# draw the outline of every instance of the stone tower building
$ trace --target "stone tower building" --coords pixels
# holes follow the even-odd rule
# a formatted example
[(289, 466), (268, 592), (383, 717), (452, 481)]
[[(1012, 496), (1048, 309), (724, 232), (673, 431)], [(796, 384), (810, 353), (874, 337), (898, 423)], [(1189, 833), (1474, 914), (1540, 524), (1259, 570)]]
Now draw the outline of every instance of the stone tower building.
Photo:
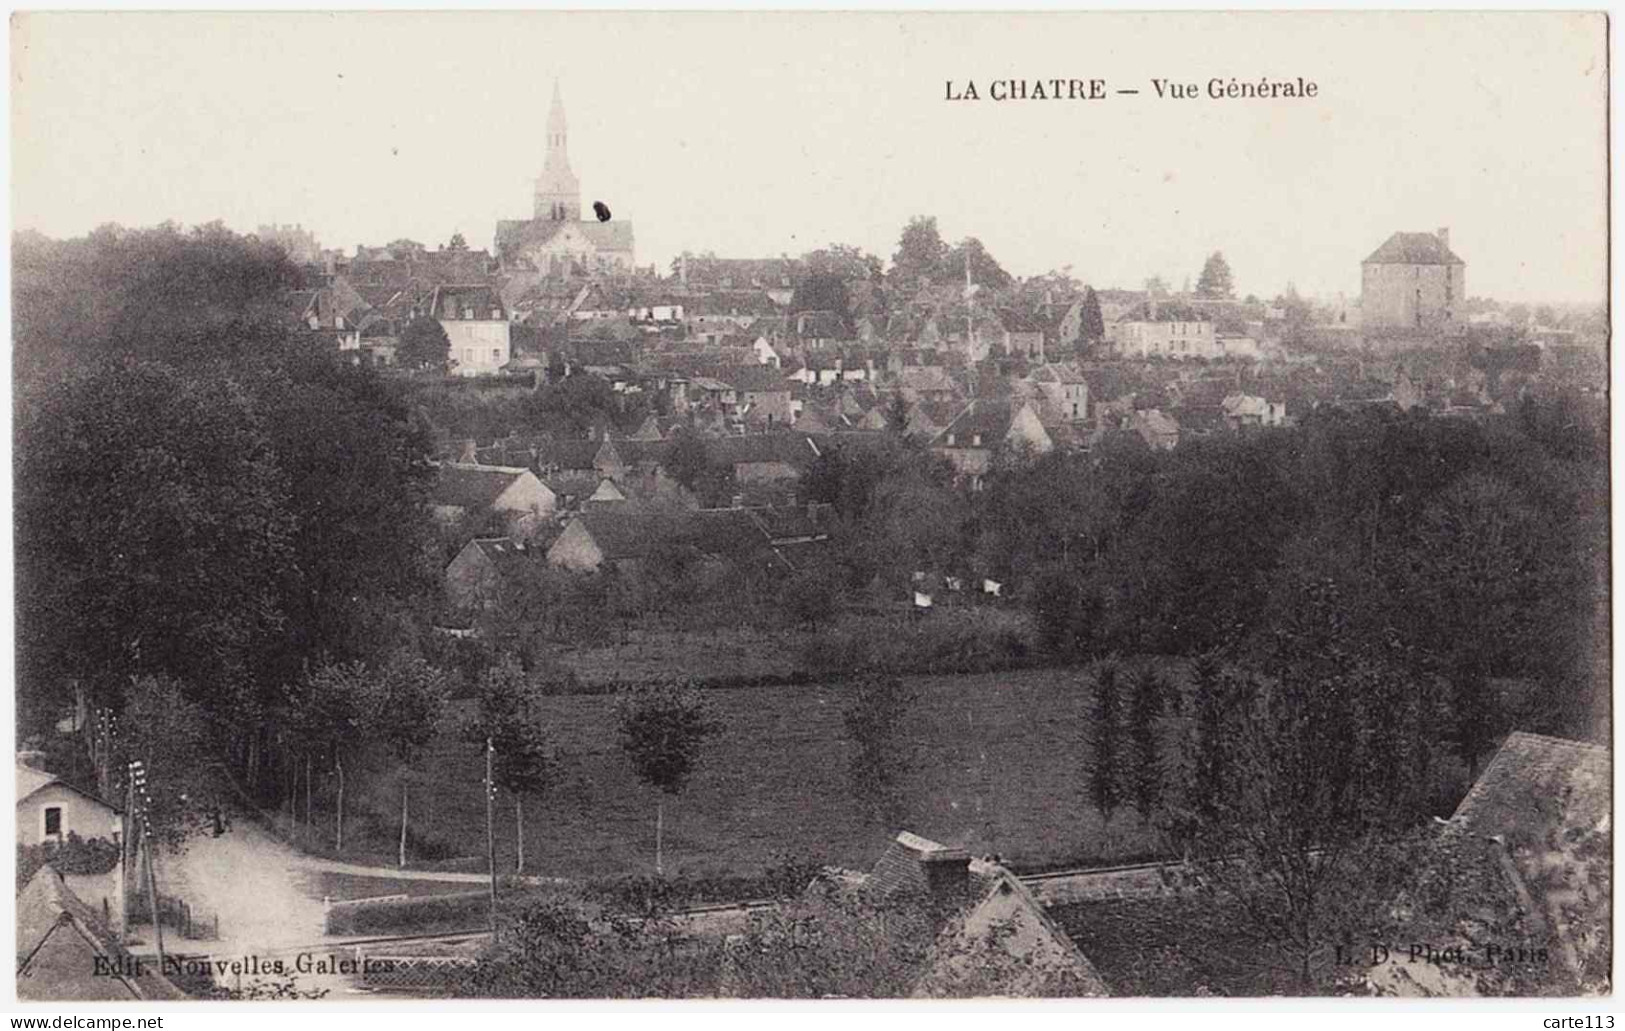
[(1458, 333), (1465, 325), (1459, 309), (1466, 299), (1465, 262), (1450, 250), (1449, 230), (1441, 228), (1435, 233), (1396, 232), (1362, 263), (1361, 325), (1365, 330)]

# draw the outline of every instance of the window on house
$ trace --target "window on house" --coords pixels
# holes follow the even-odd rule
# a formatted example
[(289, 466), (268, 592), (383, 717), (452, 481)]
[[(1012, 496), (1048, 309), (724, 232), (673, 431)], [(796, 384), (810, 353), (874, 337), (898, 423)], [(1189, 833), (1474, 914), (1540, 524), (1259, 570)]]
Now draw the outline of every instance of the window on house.
[(60, 837), (62, 833), (62, 808), (53, 806), (44, 808), (44, 835), (48, 837)]
[(492, 348), (492, 362), (500, 362), (500, 348)]

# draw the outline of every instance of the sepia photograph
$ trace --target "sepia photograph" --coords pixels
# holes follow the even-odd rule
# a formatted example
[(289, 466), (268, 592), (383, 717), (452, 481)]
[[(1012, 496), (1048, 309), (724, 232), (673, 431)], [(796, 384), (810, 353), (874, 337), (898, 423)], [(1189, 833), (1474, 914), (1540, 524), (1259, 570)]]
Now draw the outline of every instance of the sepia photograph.
[(820, 1000), (1070, 1000), (1566, 998), (1591, 1011), (1612, 997), (1609, 20), (1604, 12), (397, 12), (13, 12), (10, 22), (11, 497), (17, 952), (11, 1008), (61, 1013), (65, 1003), (344, 1003), (355, 1013), (405, 1000), (470, 1011), (477, 1000)]

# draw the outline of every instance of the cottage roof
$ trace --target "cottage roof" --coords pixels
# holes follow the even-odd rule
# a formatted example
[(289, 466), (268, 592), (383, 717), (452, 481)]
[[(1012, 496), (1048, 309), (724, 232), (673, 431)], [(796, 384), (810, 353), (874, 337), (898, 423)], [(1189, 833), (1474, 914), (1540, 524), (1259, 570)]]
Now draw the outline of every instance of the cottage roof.
[(1179, 424), (1175, 419), (1158, 409), (1136, 410), (1134, 417), (1136, 427), (1160, 436), (1179, 433)]
[(533, 561), (535, 553), (522, 542), (505, 536), (498, 538), (477, 538), (471, 541), (468, 547), (474, 547), (490, 561), (500, 575), (504, 575)]
[(27, 765), (19, 761), (16, 766), (17, 801), (21, 802), (39, 790), (59, 780), (54, 775)]
[(1457, 808), (1452, 819), (1484, 835), (1515, 835), (1542, 836), (1542, 827), (1553, 822), (1556, 807), (1564, 804), (1578, 809), (1581, 822), (1596, 825), (1607, 819), (1611, 811), (1611, 756), (1609, 750), (1598, 745), (1523, 732), (1511, 733)]
[(1000, 308), (997, 313), (999, 319), (1006, 331), (1013, 333), (1042, 333), (1044, 329), (1043, 319), (1039, 315), (1012, 308)]
[(755, 364), (739, 366), (729, 370), (721, 377), (737, 390), (755, 392), (789, 392), (790, 382), (780, 370), (765, 365)]
[(963, 447), (978, 446), (973, 443), (979, 436), (983, 446), (993, 446), (1007, 435), (1012, 421), (1022, 403), (1006, 400), (974, 400), (946, 427), (941, 431), (933, 442), (938, 446)]
[(507, 311), (497, 290), (488, 284), (461, 284), (457, 285), (441, 285), (434, 288), (430, 304), (431, 311), (439, 318), (459, 318), (464, 310), (471, 310), (477, 319), (507, 319)]
[(530, 470), (518, 467), (492, 466), (446, 462), (441, 463), (433, 493), (433, 505), (460, 507), (468, 511), (480, 511), (490, 508), (501, 494)]
[(757, 286), (766, 289), (791, 287), (803, 268), (800, 259), (780, 258), (758, 259), (739, 259), (689, 256), (683, 259), (686, 280), (692, 285), (717, 284), (736, 286)]
[(709, 443), (713, 459), (726, 464), (761, 463), (777, 462), (799, 467), (809, 466), (819, 455), (819, 450), (812, 436), (804, 432), (783, 431), (770, 433), (723, 437)]
[(768, 535), (746, 509), (720, 509), (681, 513), (622, 511), (618, 508), (598, 508), (584, 511), (576, 518), (607, 561), (643, 559), (677, 548), (691, 547), (702, 554), (715, 556), (735, 554), (768, 544)]
[(594, 466), (594, 461), (602, 446), (602, 441), (586, 440), (551, 440), (537, 443), (536, 461), (539, 468), (562, 470), (591, 470)]
[(1464, 261), (1452, 252), (1438, 235), (1433, 233), (1395, 232), (1361, 264), (1442, 265), (1465, 265)]
[[(742, 291), (715, 291), (695, 296), (684, 304), (685, 317), (724, 317), (735, 318), (754, 315), (758, 320), (777, 315), (779, 310), (774, 301), (764, 292), (757, 290)], [(757, 331), (763, 331), (771, 327), (763, 326)]]
[(1023, 998), (1040, 996), (1105, 997), (1112, 993), (1093, 964), (1016, 876), (995, 862), (971, 860), (970, 871), (975, 894), (962, 919), (951, 921), (935, 944), (912, 994), (916, 997), (988, 995)]
[[(102, 922), (100, 916), (73, 893), (49, 864), (38, 869), (17, 898), (16, 918), (18, 967), (15, 984), (19, 999), (30, 1001), (91, 1001), (180, 1000), (186, 998), (183, 992), (153, 969), (156, 964), (149, 961), (138, 966)], [(109, 974), (98, 973), (98, 967), (114, 972)]]
[(1263, 417), (1267, 415), (1268, 405), (1264, 398), (1242, 394), (1232, 394), (1224, 397), (1221, 403), (1222, 409), (1225, 415), (1232, 418), (1249, 417)]
[(16, 801), (20, 804), (39, 791), (52, 785), (60, 785), (115, 812), (122, 812), (121, 807), (101, 797), (93, 792), (77, 786), (50, 773), (30, 766), (21, 761), (17, 761), (15, 771), (17, 790)]
[(1028, 377), (1032, 382), (1071, 385), (1087, 384), (1087, 380), (1075, 366), (1069, 363), (1049, 363), (1037, 367), (1030, 372)]
[(952, 377), (944, 367), (937, 365), (904, 366), (900, 374), (900, 381), (903, 388), (919, 391), (954, 391), (958, 389)]
[(947, 426), (953, 419), (965, 410), (964, 402), (949, 400), (922, 400), (909, 407), (909, 429), (935, 429)]

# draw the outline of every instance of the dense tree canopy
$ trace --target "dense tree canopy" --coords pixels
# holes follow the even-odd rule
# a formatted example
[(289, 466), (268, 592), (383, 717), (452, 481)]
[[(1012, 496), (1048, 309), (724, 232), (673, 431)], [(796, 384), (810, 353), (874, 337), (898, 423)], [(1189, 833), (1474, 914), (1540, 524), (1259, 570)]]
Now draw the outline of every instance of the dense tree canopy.
[(156, 362), (131, 360), (94, 365), (19, 398), (15, 509), (17, 541), (19, 670), (22, 701), (50, 709), (72, 699), (76, 684), (112, 701), (107, 689), (132, 674), (169, 675), (197, 692), (225, 693), (251, 679), (285, 627), (280, 581), (293, 553), (296, 522), (287, 505), (288, 487), (266, 423), (241, 385), (222, 378), (195, 379)]
[(343, 362), (286, 319), (297, 277), (279, 250), (214, 226), (187, 231), (169, 227), (129, 232), (108, 228), (66, 243), (21, 237), (16, 244), (20, 296), (16, 477), (19, 697), (24, 730), (43, 726), (78, 697), (117, 710), (132, 704), (123, 687), (131, 677), (156, 678), (198, 707), (216, 745), (245, 765), (248, 783), (272, 760), (266, 718), (286, 704), (289, 689), (309, 663), (379, 659), (415, 645), (421, 629), (418, 599), (432, 571), (420, 562), (427, 533), (428, 438), (393, 386), (373, 371)]

